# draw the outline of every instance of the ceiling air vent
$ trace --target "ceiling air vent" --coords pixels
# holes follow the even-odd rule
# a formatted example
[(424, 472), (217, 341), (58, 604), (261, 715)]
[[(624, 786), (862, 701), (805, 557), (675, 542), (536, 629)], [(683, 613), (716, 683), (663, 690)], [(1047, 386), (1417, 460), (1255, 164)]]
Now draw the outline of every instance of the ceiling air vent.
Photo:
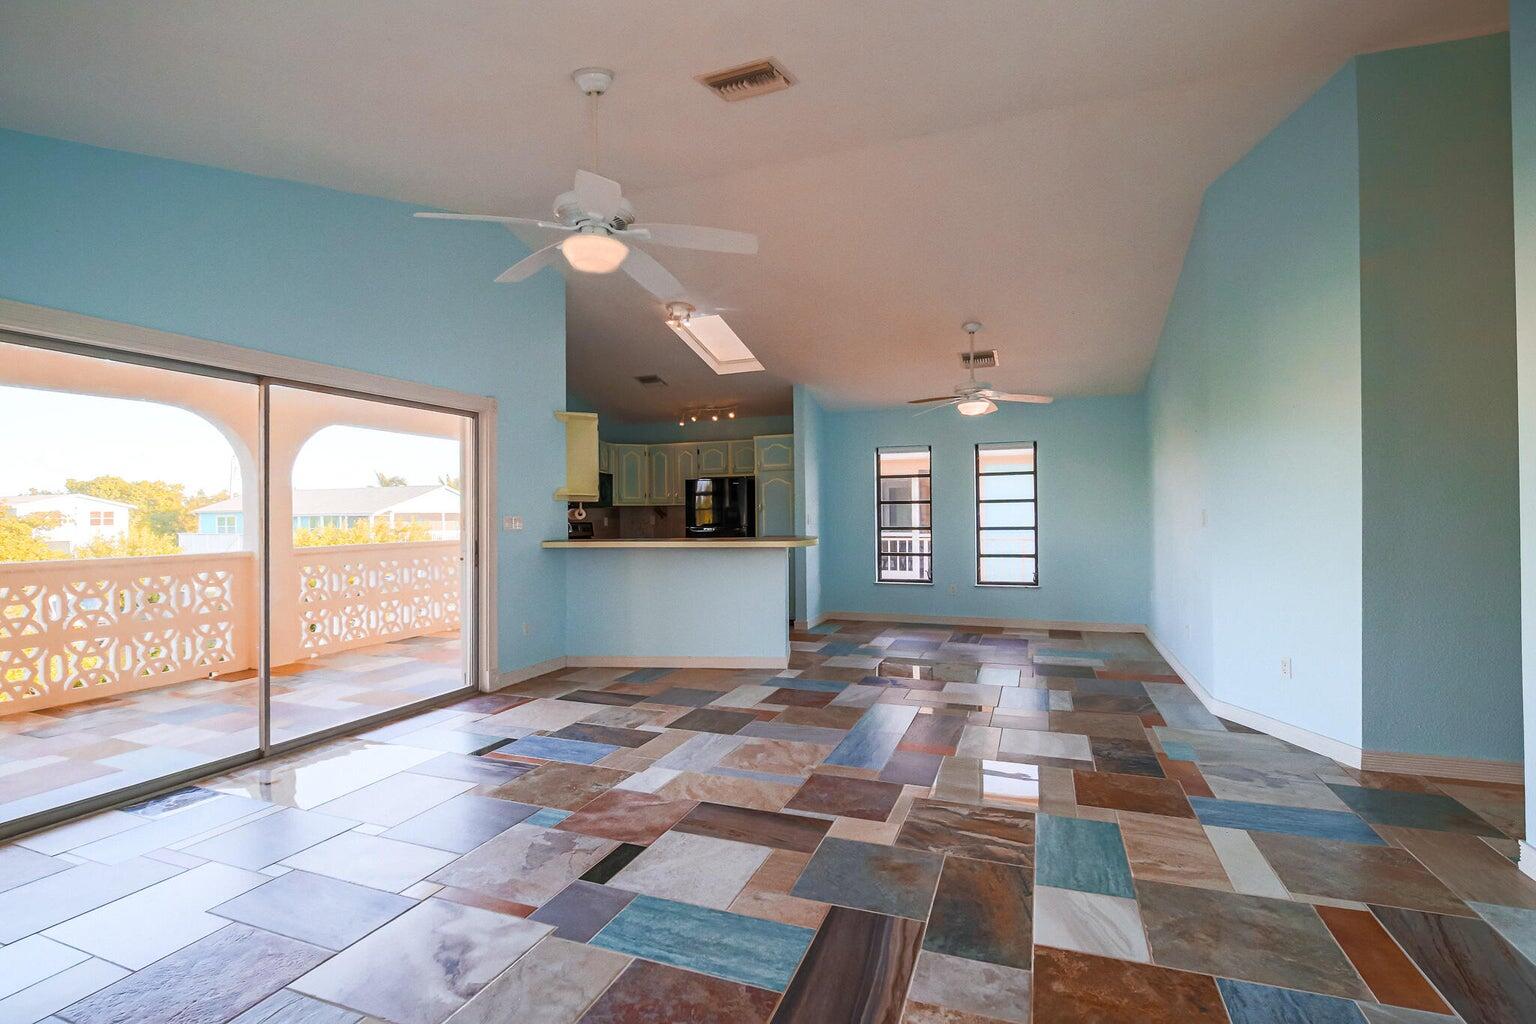
[(795, 81), (774, 58), (767, 58), (728, 69), (696, 76), (696, 80), (708, 88), (723, 100), (734, 102), (789, 88)]
[(643, 386), (655, 388), (668, 386), (666, 381), (658, 375), (652, 374), (645, 374), (647, 375), (635, 376), (635, 381)]
[(963, 367), (967, 368), (984, 369), (994, 368), (998, 366), (998, 360), (996, 350), (977, 350), (973, 357), (971, 353), (965, 352), (960, 353), (960, 359)]

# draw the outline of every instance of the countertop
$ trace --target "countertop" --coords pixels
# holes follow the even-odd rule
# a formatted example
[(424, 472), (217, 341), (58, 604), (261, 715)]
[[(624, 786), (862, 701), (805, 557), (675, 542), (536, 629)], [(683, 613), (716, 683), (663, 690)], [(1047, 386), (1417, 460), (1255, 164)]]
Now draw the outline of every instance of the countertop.
[(631, 539), (547, 540), (540, 545), (548, 549), (581, 548), (672, 549), (719, 549), (806, 548), (817, 544), (817, 537), (754, 537), (744, 538), (691, 539), (687, 538), (635, 538)]

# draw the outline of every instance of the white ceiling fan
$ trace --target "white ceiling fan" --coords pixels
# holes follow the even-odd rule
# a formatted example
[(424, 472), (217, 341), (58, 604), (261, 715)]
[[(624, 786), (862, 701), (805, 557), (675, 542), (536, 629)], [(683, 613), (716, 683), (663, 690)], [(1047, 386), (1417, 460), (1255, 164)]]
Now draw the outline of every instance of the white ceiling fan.
[[(685, 289), (667, 269), (633, 243), (645, 243), (704, 251), (751, 255), (759, 251), (756, 235), (732, 230), (684, 225), (635, 223), (635, 208), (623, 197), (619, 183), (589, 170), (576, 170), (573, 189), (558, 196), (554, 203), (555, 222), (510, 216), (421, 211), (413, 215), (425, 219), (491, 222), (565, 233), (565, 239), (540, 248), (495, 278), (500, 283), (523, 281), (562, 255), (573, 269), (589, 273), (607, 273), (620, 268), (663, 303), (686, 298)], [(597, 100), (613, 82), (613, 72), (603, 68), (582, 68), (571, 75), (591, 101), (592, 167), (597, 167)]]
[(961, 415), (978, 416), (989, 414), (996, 411), (998, 402), (1011, 402), (1037, 404), (1050, 404), (1053, 400), (1052, 396), (1007, 393), (993, 389), (987, 382), (977, 382), (975, 375), (975, 336), (982, 328), (981, 322), (970, 321), (962, 325), (969, 337), (969, 381), (956, 387), (953, 394), (908, 401), (914, 405), (930, 405), (934, 408), (944, 407), (935, 403), (954, 406)]

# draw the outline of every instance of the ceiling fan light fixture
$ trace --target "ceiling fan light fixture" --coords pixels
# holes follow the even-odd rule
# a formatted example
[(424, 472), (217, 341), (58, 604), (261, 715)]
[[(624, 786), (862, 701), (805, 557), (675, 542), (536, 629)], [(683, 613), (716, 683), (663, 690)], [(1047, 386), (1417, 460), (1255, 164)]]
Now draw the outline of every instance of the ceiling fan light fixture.
[(582, 232), (570, 235), (560, 243), (561, 252), (575, 270), (587, 273), (609, 273), (619, 268), (628, 255), (629, 249), (625, 243), (606, 234)]
[(955, 407), (960, 414), (966, 416), (980, 416), (992, 413), (997, 410), (997, 405), (989, 399), (978, 397), (974, 397), (956, 403)]

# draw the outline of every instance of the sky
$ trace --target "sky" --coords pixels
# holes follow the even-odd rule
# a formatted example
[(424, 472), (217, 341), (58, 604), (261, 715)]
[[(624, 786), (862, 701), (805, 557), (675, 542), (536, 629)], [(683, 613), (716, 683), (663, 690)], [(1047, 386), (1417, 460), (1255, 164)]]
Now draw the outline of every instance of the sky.
[[(0, 412), (7, 424), (8, 442), (0, 452), (0, 495), (23, 494), (33, 489), (62, 492), (66, 479), (110, 475), (183, 484), (189, 492), (238, 490), (240, 474), (228, 441), (211, 424), (185, 409), (146, 402), (0, 386)], [(304, 446), (295, 465), (294, 486), (301, 488), (373, 486), (376, 471), (404, 477), (409, 484), (437, 483), (441, 475), (459, 476), (459, 443), (454, 440), (335, 425), (321, 430)]]

